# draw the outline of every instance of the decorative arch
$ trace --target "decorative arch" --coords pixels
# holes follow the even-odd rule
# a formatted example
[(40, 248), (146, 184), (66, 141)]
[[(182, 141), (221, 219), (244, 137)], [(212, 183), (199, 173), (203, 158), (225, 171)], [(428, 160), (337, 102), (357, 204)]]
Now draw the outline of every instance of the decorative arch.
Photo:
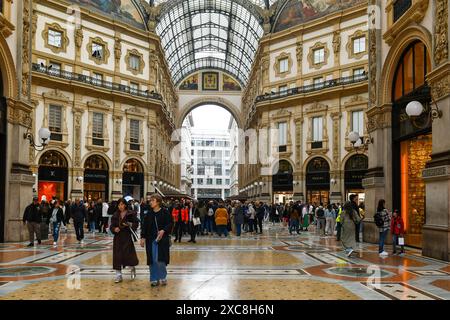
[(82, 164), (83, 162), (83, 168), (87, 167), (86, 166), (86, 162), (92, 157), (98, 157), (102, 158), (106, 165), (108, 172), (112, 167), (112, 163), (108, 156), (98, 153), (89, 153), (83, 157)]
[(232, 103), (226, 99), (221, 97), (207, 96), (208, 97), (203, 97), (195, 99), (190, 102), (184, 106), (183, 106), (181, 111), (176, 119), (175, 123), (177, 128), (181, 128), (184, 120), (189, 113), (194, 109), (203, 105), (212, 104), (218, 105), (224, 108), (232, 114), (237, 123), (239, 129), (244, 127), (243, 122), (240, 116), (240, 110)]
[(123, 170), (125, 163), (130, 160), (135, 160), (139, 162), (139, 163), (142, 167), (142, 173), (145, 174), (147, 170), (146, 169), (146, 165), (144, 161), (139, 157), (135, 156), (128, 156), (130, 157), (126, 157), (122, 162), (120, 166), (120, 169)]
[[(432, 35), (427, 29), (420, 25), (416, 25), (407, 28), (398, 35), (393, 43), (384, 63), (380, 79), (380, 91), (379, 95), (382, 106), (383, 105), (392, 103), (392, 90), (395, 73), (400, 59), (405, 49), (413, 42), (417, 40), (423, 42), (426, 48), (429, 53), (433, 52), (432, 47)], [(433, 70), (434, 64), (433, 59), (431, 59), (432, 68)]]
[(0, 37), (0, 63), (1, 73), (3, 85), (3, 95), (7, 98), (13, 98), (17, 97), (18, 93), (18, 84), (14, 61), (6, 40), (2, 37)]
[(350, 151), (352, 152), (347, 153), (345, 157), (342, 159), (341, 164), (341, 170), (344, 171), (345, 171), (347, 162), (349, 159), (356, 155), (363, 155), (367, 157), (369, 156), (365, 153), (362, 154), (355, 151)]
[(275, 172), (274, 171), (277, 165), (280, 161), (287, 161), (290, 165), (292, 168), (292, 174), (296, 173), (295, 172), (295, 163), (291, 160), (293, 159), (285, 158), (280, 158), (278, 159), (272, 163), (271, 167), (271, 171), (272, 175), (274, 175), (279, 171)]
[(35, 162), (37, 167), (39, 167), (41, 160), (42, 156), (47, 152), (51, 151), (60, 153), (65, 159), (68, 167), (71, 168), (73, 167), (72, 160), (70, 157), (70, 156), (65, 150), (57, 148), (48, 148), (48, 147), (43, 150), (38, 152), (35, 158)]
[(310, 162), (315, 158), (323, 158), (328, 164), (330, 172), (332, 169), (332, 162), (330, 158), (329, 158), (325, 155), (319, 154), (321, 155), (312, 155), (310, 156), (304, 161), (302, 170), (305, 174), (307, 171), (307, 169)]
[(45, 163), (41, 163), (41, 161), (46, 160), (50, 160), (52, 155), (53, 157), (54, 155), (54, 159), (60, 161), (60, 164), (62, 165), (57, 165), (54, 167), (63, 167), (68, 168), (68, 162), (67, 160), (62, 153), (56, 150), (46, 150), (41, 156), (39, 159), (39, 166), (43, 165), (44, 166), (52, 166), (54, 165), (49, 165)]

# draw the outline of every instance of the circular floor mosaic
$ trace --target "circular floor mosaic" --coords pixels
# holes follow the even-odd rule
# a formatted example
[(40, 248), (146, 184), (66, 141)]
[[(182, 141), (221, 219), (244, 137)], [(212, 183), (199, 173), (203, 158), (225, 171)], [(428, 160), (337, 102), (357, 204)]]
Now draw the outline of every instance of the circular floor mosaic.
[(50, 267), (42, 266), (16, 266), (12, 267), (0, 267), (0, 277), (17, 277), (32, 276), (48, 274), (56, 270), (56, 269)]
[(77, 244), (75, 245), (70, 245), (65, 247), (64, 250), (67, 251), (97, 251), (108, 250), (112, 247), (108, 245), (94, 245), (96, 244), (88, 245), (81, 245)]
[(344, 266), (342, 267), (334, 267), (326, 270), (328, 273), (338, 275), (351, 277), (358, 278), (368, 278), (372, 276), (375, 276), (383, 278), (391, 276), (395, 275), (394, 274), (390, 272), (380, 269), (377, 270), (366, 267), (358, 267)]

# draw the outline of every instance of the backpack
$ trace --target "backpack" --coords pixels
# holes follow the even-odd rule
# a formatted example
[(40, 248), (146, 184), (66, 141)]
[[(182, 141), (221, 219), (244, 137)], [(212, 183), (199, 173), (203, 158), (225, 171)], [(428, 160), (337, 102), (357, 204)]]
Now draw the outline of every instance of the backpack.
[(374, 216), (374, 220), (377, 227), (381, 227), (380, 228), (384, 226), (384, 222), (382, 217), (381, 212), (376, 212)]
[(208, 216), (213, 216), (214, 214), (214, 212), (212, 208), (209, 208), (208, 212)]
[(319, 208), (317, 212), (317, 216), (320, 218), (323, 218), (324, 216), (324, 210), (321, 208)]

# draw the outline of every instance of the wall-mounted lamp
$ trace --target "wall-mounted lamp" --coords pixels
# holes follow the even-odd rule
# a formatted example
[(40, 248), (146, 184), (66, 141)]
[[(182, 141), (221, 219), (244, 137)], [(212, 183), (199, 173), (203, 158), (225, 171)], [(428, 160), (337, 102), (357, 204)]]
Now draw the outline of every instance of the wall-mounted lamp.
[(83, 181), (83, 177), (82, 176), (78, 176), (77, 178), (76, 176), (76, 180), (79, 184), (80, 183)]
[(262, 182), (259, 182), (259, 185), (262, 186), (264, 185), (264, 182), (260, 181)]
[(361, 137), (358, 132), (353, 131), (348, 134), (348, 138), (349, 140), (352, 144), (355, 149), (362, 147), (366, 148), (368, 145), (374, 142), (373, 138), (372, 138), (369, 133), (369, 137)]
[(159, 181), (159, 185), (162, 186), (163, 185), (163, 181)]
[(331, 186), (332, 185), (336, 185), (337, 183), (337, 182), (333, 177), (330, 181)]
[(116, 184), (120, 184), (118, 185), (122, 184), (122, 179), (117, 179), (116, 182)]
[(30, 128), (31, 130), (31, 125), (27, 128), (27, 132), (23, 135), (24, 139), (28, 140), (31, 147), (32, 147), (37, 151), (42, 151), (48, 144), (50, 140), (51, 133), (49, 129), (47, 128), (43, 128), (39, 129), (38, 133), (38, 137), (40, 142), (40, 145), (36, 144), (35, 141), (34, 135), (31, 133)]
[(301, 183), (298, 181), (294, 180), (293, 183), (293, 185), (298, 185)]
[[(442, 117), (442, 111), (438, 107), (436, 103), (434, 103), (434, 107), (429, 104), (424, 105), (418, 101), (412, 101), (407, 104), (406, 109), (406, 113), (415, 127), (422, 129), (428, 127), (433, 120), (437, 119)], [(426, 114), (425, 123), (421, 125), (416, 121), (424, 114)]]

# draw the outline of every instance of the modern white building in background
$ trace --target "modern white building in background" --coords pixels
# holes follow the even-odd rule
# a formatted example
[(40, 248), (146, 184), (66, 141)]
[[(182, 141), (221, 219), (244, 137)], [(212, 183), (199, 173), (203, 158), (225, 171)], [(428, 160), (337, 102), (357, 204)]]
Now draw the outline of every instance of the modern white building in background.
[(197, 129), (193, 128), (191, 132), (191, 158), (191, 162), (194, 168), (192, 190), (191, 194), (194, 198), (199, 199), (205, 198), (212, 199), (224, 199), (230, 196), (230, 183), (231, 163), (230, 159), (231, 155), (231, 149), (230, 134), (229, 130), (211, 130)]
[(180, 192), (189, 195), (191, 194), (192, 178), (193, 169), (191, 158), (192, 160), (191, 151), (191, 131), (194, 124), (192, 113), (189, 113), (183, 122), (181, 130), (181, 148), (180, 153), (181, 157), (180, 166), (181, 179)]
[(228, 128), (230, 135), (230, 181), (229, 190), (230, 188), (230, 196), (236, 196), (239, 194), (238, 167), (238, 153), (239, 155), (238, 146), (238, 129), (237, 123), (233, 117), (230, 117), (229, 125)]

